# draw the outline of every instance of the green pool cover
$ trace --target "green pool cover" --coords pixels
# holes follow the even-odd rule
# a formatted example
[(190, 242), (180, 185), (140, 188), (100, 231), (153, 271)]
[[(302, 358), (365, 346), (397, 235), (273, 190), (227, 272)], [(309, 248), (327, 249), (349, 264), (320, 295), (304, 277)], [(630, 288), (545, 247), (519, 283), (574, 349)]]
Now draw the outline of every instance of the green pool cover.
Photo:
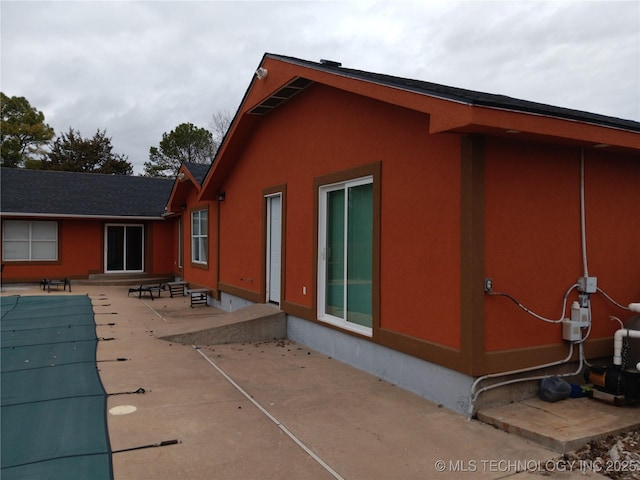
[(96, 361), (97, 337), (93, 310), (89, 296), (12, 296), (0, 298), (1, 328), (1, 467), (0, 476), (3, 480), (24, 479), (86, 479), (97, 480), (113, 478), (110, 445), (106, 421), (106, 394), (98, 373)]

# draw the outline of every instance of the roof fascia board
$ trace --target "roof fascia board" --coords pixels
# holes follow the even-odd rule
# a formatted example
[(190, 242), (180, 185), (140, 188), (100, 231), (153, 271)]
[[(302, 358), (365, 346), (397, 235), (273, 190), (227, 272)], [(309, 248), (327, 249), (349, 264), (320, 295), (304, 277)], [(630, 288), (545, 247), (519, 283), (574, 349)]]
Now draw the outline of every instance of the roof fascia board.
[[(223, 175), (215, 173), (220, 169), (220, 165), (237, 128), (240, 123), (241, 118), (248, 110), (245, 106), (251, 91), (255, 83), (258, 80), (254, 74), (247, 88), (225, 135), (222, 140), (211, 166), (201, 186), (198, 196), (198, 201), (205, 201), (214, 199), (217, 192), (215, 191), (218, 187), (221, 180), (217, 179)], [(263, 65), (268, 55), (266, 52), (259, 61), (258, 69)]]
[(220, 186), (223, 182), (232, 167), (227, 163), (244, 148), (247, 139), (251, 134), (256, 125), (262, 121), (262, 116), (248, 114), (248, 110), (253, 107), (245, 107), (246, 102), (240, 106), (240, 107), (219, 149), (212, 166), (198, 194), (197, 199), (200, 202), (215, 200)]
[[(216, 194), (232, 167), (233, 158), (242, 148), (241, 142), (260, 122), (260, 115), (250, 119), (247, 112), (295, 76), (303, 77), (318, 83), (430, 115), (429, 133), (438, 133), (474, 127), (517, 129), (512, 123), (504, 125), (504, 119), (491, 118), (497, 112), (506, 112), (511, 116), (508, 120), (524, 126), (520, 131), (543, 136), (592, 141), (607, 137), (605, 143), (613, 145), (616, 140), (624, 147), (637, 148), (638, 133), (597, 124), (591, 124), (581, 120), (571, 120), (558, 116), (537, 114), (529, 111), (504, 109), (494, 106), (481, 105), (454, 95), (438, 95), (403, 86), (389, 84), (373, 79), (360, 78), (347, 71), (326, 69), (312, 63), (286, 57), (265, 53), (259, 64), (270, 72), (266, 82), (253, 76), (242, 99), (210, 169), (199, 191), (198, 201), (214, 200)], [(274, 78), (278, 78), (278, 65), (287, 65), (288, 74), (275, 83), (268, 85)], [(559, 135), (559, 125), (572, 126)], [(257, 84), (260, 90), (251, 98)], [(548, 132), (551, 126), (555, 134)]]
[(567, 139), (596, 144), (606, 144), (618, 147), (640, 149), (640, 133), (613, 127), (576, 120), (562, 118), (532, 112), (524, 115), (519, 111), (493, 107), (473, 107), (473, 122), (468, 126), (480, 126), (501, 129), (505, 131), (514, 130), (539, 135)]
[[(198, 195), (203, 187), (199, 184), (188, 169), (183, 165), (180, 166), (179, 172), (174, 181), (171, 193), (167, 202), (166, 207), (167, 210), (174, 210), (176, 202), (182, 203), (182, 200), (186, 195), (189, 188), (195, 188)], [(211, 169), (210, 169), (203, 183), (205, 183)], [(179, 178), (182, 173), (184, 175), (183, 179)]]
[[(359, 78), (346, 71), (328, 71), (320, 67), (288, 60), (276, 56), (269, 59), (293, 64), (303, 69), (314, 72), (318, 75), (301, 75), (314, 81), (396, 105), (430, 114), (429, 133), (442, 133), (472, 127), (500, 128), (506, 130), (515, 130), (538, 135), (561, 137), (571, 140), (585, 141), (629, 148), (640, 148), (640, 135), (634, 131), (577, 119), (565, 118), (561, 116), (494, 106), (479, 105), (468, 100), (434, 93), (428, 93), (407, 87), (392, 85), (370, 79)], [(509, 112), (508, 119), (503, 115), (494, 116), (494, 112)], [(564, 129), (559, 135), (559, 126)]]
[(1, 212), (0, 217), (7, 217), (14, 218), (18, 217), (25, 218), (46, 218), (79, 219), (94, 219), (117, 220), (150, 220), (155, 221), (160, 220), (164, 220), (163, 215), (157, 216), (122, 216), (100, 215), (87, 215), (67, 214), (45, 213), (33, 213), (11, 212)]

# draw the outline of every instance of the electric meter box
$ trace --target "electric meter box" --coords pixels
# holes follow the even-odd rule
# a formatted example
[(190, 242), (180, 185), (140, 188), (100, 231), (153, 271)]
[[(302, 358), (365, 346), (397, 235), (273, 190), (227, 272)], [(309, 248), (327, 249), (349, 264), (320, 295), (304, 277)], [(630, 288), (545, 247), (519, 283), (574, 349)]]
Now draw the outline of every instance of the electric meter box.
[(562, 323), (562, 333), (563, 339), (567, 341), (574, 342), (582, 340), (582, 336), (581, 329), (582, 325), (581, 322), (578, 322), (567, 319), (564, 319)]

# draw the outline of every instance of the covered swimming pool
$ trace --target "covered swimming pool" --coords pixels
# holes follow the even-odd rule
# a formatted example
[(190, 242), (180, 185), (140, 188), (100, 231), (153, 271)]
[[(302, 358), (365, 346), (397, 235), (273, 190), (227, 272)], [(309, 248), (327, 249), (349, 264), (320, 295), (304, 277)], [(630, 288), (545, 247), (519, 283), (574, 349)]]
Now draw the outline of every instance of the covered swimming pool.
[(96, 352), (98, 342), (94, 313), (90, 298), (85, 295), (67, 296), (9, 296), (0, 298), (1, 330), (1, 473), (3, 480), (44, 478), (53, 479), (89, 478), (99, 480), (113, 478), (111, 452), (106, 419), (107, 396), (97, 371)]

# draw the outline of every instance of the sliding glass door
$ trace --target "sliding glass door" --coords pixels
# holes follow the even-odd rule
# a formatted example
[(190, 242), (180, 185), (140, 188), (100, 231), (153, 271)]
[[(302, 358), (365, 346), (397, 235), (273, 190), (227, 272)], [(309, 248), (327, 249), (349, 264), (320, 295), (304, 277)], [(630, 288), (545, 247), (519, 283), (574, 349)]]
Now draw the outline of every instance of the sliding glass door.
[(105, 272), (142, 272), (144, 269), (144, 229), (142, 225), (107, 225), (105, 233)]
[(373, 223), (373, 186), (371, 177), (320, 187), (319, 214), (318, 317), (324, 320), (361, 333), (371, 334), (372, 319)]

